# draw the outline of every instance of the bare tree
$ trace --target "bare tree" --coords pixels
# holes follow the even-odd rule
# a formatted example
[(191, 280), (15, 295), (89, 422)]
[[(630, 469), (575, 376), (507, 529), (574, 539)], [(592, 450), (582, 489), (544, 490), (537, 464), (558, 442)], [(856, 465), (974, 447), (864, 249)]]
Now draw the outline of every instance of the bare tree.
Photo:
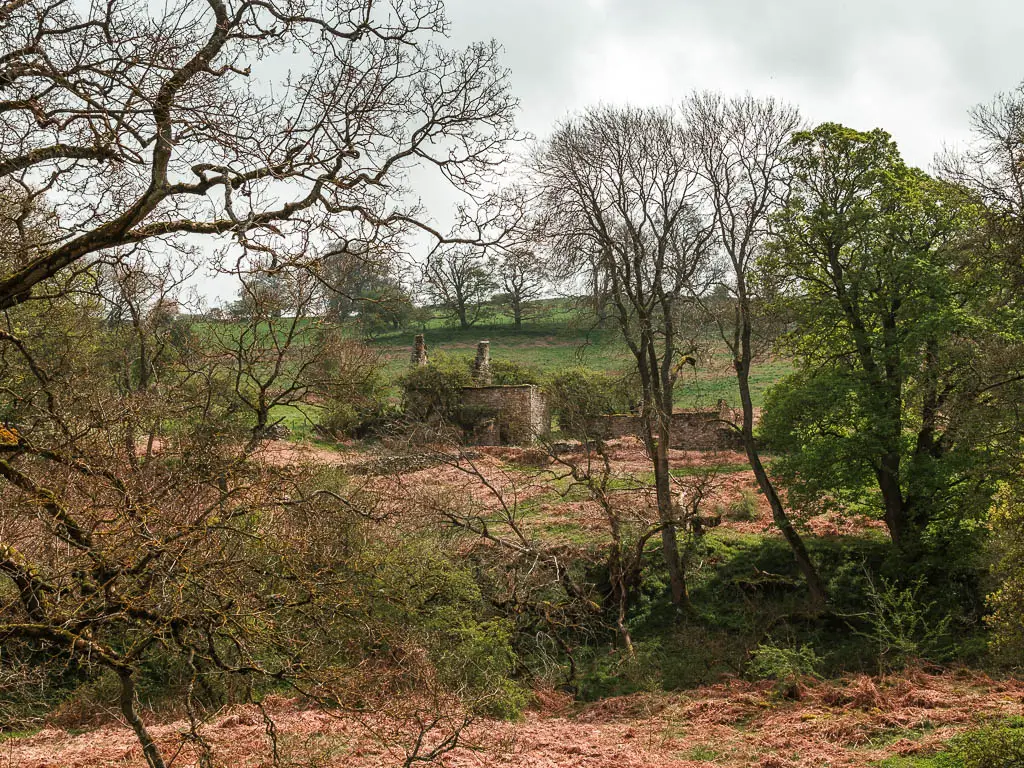
[[(391, 738), (419, 760), (436, 752), (435, 734), (450, 744), (473, 712), (473, 701), (492, 698), (511, 654), (504, 654), (483, 678), (463, 658), (481, 661), (475, 653), (460, 654), (442, 634), (432, 658), (438, 623), (418, 635), (409, 620), (430, 605), (394, 611), (403, 584), (416, 583), (415, 568), (449, 567), (424, 557), (424, 546), (403, 551), (405, 540), (386, 524), (375, 528), (374, 502), (316, 467), (280, 466), (253, 458), (252, 419), (238, 419), (237, 404), (244, 393), (257, 423), (270, 405), (340, 380), (319, 343), (303, 336), (290, 297), (283, 297), (280, 315), (261, 321), (272, 329), (254, 342), (246, 326), (233, 325), (241, 358), (210, 352), (214, 341), (199, 329), (194, 337), (206, 345), (160, 360), (156, 383), (144, 392), (124, 386), (119, 324), (111, 329), (109, 305), (97, 302), (95, 292), (71, 293), (59, 282), (51, 299), (38, 298), (5, 312), (0, 356), (0, 492), (0, 647), (5, 657), (0, 689), (8, 688), (12, 675), (31, 683), (33, 668), (50, 674), (68, 664), (90, 677), (104, 672), (116, 682), (116, 703), (125, 722), (135, 733), (149, 767), (163, 768), (174, 760), (151, 733), (136, 689), (147, 681), (147, 670), (171, 660), (192, 729), (179, 737), (201, 750), (199, 764), (214, 764), (201, 732), (204, 719), (226, 702), (248, 698), (260, 677), (291, 686), (311, 701), (349, 708), (355, 700), (368, 720), (400, 719)], [(159, 446), (146, 451), (121, 439), (126, 418), (134, 424), (165, 424)], [(461, 593), (466, 621), (480, 614), (480, 600), (471, 591)], [(399, 647), (409, 656), (405, 664), (390, 663)], [(251, 382), (239, 385), (237, 370), (251, 371)], [(454, 657), (449, 674), (436, 671)], [(318, 348), (316, 361), (307, 363), (311, 348)]]
[(623, 337), (634, 357), (642, 388), (641, 435), (653, 463), (664, 558), (670, 579), (673, 604), (680, 608), (689, 605), (679, 554), (668, 457), (674, 389), (681, 363), (693, 350), (679, 322), (681, 307), (701, 290), (709, 275), (711, 227), (698, 211), (701, 193), (686, 132), (672, 113), (664, 110), (602, 107), (591, 109), (559, 126), (534, 159), (545, 236), (565, 275), (577, 272), (589, 264), (596, 264), (595, 275), (607, 285), (610, 304)]
[(261, 273), (243, 278), (240, 304), (247, 308), (242, 319), (234, 324), (212, 325), (208, 331), (209, 341), (198, 362), (216, 377), (228, 382), (233, 411), (244, 414), (250, 433), (246, 451), (253, 451), (283, 419), (282, 409), (310, 410), (325, 399), (348, 395), (354, 400), (359, 381), (373, 376), (376, 370), (376, 358), (369, 350), (356, 342), (346, 341), (332, 324), (322, 315), (322, 297), (315, 280), (304, 270), (285, 270), (271, 276)]
[[(176, 245), (191, 235), (239, 240), (261, 255), (269, 246), (298, 260), (317, 235), (337, 237), (369, 228), (385, 239), (412, 228), (439, 238), (443, 234), (423, 222), (418, 204), (404, 202), (406, 173), (414, 165), (430, 168), (458, 190), (472, 192), (505, 154), (506, 143), (514, 137), (513, 106), (494, 42), (453, 52), (438, 42), (448, 29), (441, 0), (341, 0), (325, 5), (269, 0), (222, 0), (173, 4), (162, 10), (139, 0), (118, 0), (84, 5), (67, 0), (11, 0), (0, 3), (0, 179), (61, 203), (50, 239), (0, 279), (0, 309), (28, 300), (36, 285), (99, 251), (129, 244)], [(300, 62), (294, 75), (283, 76), (279, 53)], [(466, 236), (478, 240), (479, 228)]]
[(450, 313), (457, 319), (461, 328), (469, 328), (479, 320), (485, 305), (496, 285), (484, 251), (470, 246), (456, 246), (436, 250), (429, 255), (423, 269), (424, 286), (426, 294), (434, 303)]
[(731, 268), (727, 285), (732, 297), (726, 310), (711, 313), (732, 356), (742, 407), (741, 433), (744, 447), (758, 483), (769, 502), (775, 523), (789, 544), (809, 588), (813, 602), (823, 606), (826, 598), (824, 584), (764, 467), (753, 435), (754, 409), (749, 386), (753, 362), (768, 349), (772, 334), (763, 312), (764, 298), (759, 292), (773, 283), (758, 260), (770, 232), (771, 215), (784, 205), (789, 186), (786, 162), (791, 136), (801, 125), (798, 110), (773, 100), (758, 100), (751, 96), (729, 99), (713, 93), (694, 94), (683, 106), (702, 177), (706, 182), (715, 220), (716, 240), (726, 255)]
[(543, 264), (534, 251), (525, 249), (512, 249), (502, 259), (496, 270), (500, 286), (503, 290), (513, 314), (513, 323), (515, 328), (520, 329), (528, 303), (538, 298), (543, 294), (545, 283), (545, 270)]
[[(104, 308), (110, 351), (117, 356), (111, 363), (120, 394), (129, 398), (145, 398), (164, 385), (165, 375), (174, 376), (173, 371), (180, 359), (194, 352), (190, 321), (182, 313), (186, 284), (196, 273), (198, 265), (191, 259), (167, 258), (155, 263), (145, 253), (130, 252), (115, 253), (100, 260), (89, 274), (95, 277), (95, 291), (98, 305)], [(151, 456), (159, 429), (159, 417), (148, 424), (133, 423), (130, 411), (123, 422), (125, 446), (134, 446), (141, 433), (146, 439), (146, 457)]]
[[(1024, 241), (1024, 82), (1011, 92), (998, 94), (991, 103), (977, 106), (971, 112), (973, 139), (964, 152), (946, 151), (936, 159), (940, 176), (973, 191), (985, 203), (984, 213), (991, 238), (1002, 246), (990, 254), (991, 267), (1001, 270), (1005, 278), (1006, 296), (993, 299), (994, 303), (1015, 300), (1024, 284), (1021, 254)], [(998, 257), (1002, 252), (1011, 258)]]

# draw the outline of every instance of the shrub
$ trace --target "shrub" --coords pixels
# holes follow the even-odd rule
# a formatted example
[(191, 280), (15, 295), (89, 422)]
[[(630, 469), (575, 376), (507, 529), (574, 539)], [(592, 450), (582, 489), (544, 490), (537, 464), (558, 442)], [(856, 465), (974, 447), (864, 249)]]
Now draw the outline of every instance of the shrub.
[(454, 421), (457, 417), (461, 402), (461, 389), (471, 384), (471, 359), (466, 356), (448, 356), (440, 354), (435, 356), (428, 365), (412, 368), (399, 379), (399, 384), (403, 391), (403, 410), (408, 417), (417, 421), (427, 421), (431, 420)]
[(748, 674), (755, 679), (767, 679), (776, 681), (775, 692), (779, 695), (788, 698), (800, 698), (800, 687), (807, 678), (817, 678), (821, 660), (810, 645), (790, 647), (778, 645), (773, 642), (759, 644), (753, 651), (747, 670)]
[(328, 384), (322, 393), (323, 398), (317, 424), (321, 431), (335, 437), (363, 437), (375, 428), (388, 414), (387, 393), (388, 388), (381, 359), (365, 345), (332, 336), (326, 338), (324, 358), (317, 365), (320, 374)]
[(994, 632), (993, 643), (998, 651), (1018, 654), (1024, 650), (1024, 511), (1013, 488), (1007, 484), (1001, 484), (989, 515), (992, 532), (991, 543), (995, 562), (993, 572), (1001, 584), (987, 599), (992, 612), (988, 620)]
[[(510, 677), (518, 662), (512, 646), (512, 625), (507, 619), (489, 616), (487, 607), (472, 570), (456, 560), (432, 539), (405, 541), (399, 546), (370, 546), (361, 565), (377, 570), (375, 576), (368, 584), (373, 603), (367, 607), (380, 628), (375, 645), (364, 649), (367, 654), (381, 654), (389, 659), (397, 647), (409, 656), (409, 670), (425, 661), (430, 682), (448, 691), (457, 691), (467, 706), (479, 713), (502, 718), (517, 718), (527, 703), (527, 693)], [(422, 690), (423, 682), (417, 681), (416, 686)]]
[(920, 578), (910, 587), (902, 589), (895, 583), (880, 577), (878, 585), (870, 576), (866, 581), (868, 604), (867, 618), (869, 630), (856, 633), (871, 640), (876, 647), (879, 666), (883, 668), (900, 665), (913, 658), (941, 659), (949, 646), (949, 630), (952, 617), (946, 616), (936, 621), (930, 619), (935, 602), (924, 603), (918, 598), (925, 582)]
[(507, 360), (491, 360), (490, 365), (492, 384), (505, 386), (512, 385), (541, 384), (542, 377), (538, 369), (531, 366)]
[(949, 751), (937, 762), (945, 768), (1018, 768), (1024, 765), (1024, 729), (1018, 724), (1012, 723), (1003, 725), (988, 727), (962, 734), (951, 741)]
[(543, 385), (552, 415), (557, 419), (559, 426), (565, 432), (585, 435), (593, 418), (602, 414), (623, 413), (630, 410), (637, 398), (636, 389), (631, 380), (584, 368), (573, 368), (551, 375)]
[(741, 494), (740, 498), (730, 503), (727, 509), (727, 515), (728, 519), (739, 521), (748, 521), (755, 518), (758, 510), (758, 499), (756, 494), (749, 489), (744, 489)]
[(320, 414), (318, 425), (322, 431), (335, 438), (342, 437), (363, 438), (373, 435), (385, 434), (399, 415), (395, 408), (382, 400), (365, 405), (357, 404), (338, 400), (325, 404)]
[(659, 639), (651, 639), (635, 643), (633, 657), (621, 650), (611, 653), (596, 651), (592, 657), (584, 661), (584, 673), (580, 679), (579, 698), (585, 701), (593, 701), (614, 696), (627, 695), (642, 691), (655, 691), (662, 687), (661, 670), (666, 656)]

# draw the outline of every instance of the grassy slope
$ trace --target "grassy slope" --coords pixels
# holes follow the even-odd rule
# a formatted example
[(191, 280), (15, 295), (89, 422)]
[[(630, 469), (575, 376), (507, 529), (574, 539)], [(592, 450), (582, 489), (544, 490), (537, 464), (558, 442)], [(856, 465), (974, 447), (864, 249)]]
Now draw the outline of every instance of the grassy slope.
[[(580, 366), (616, 373), (628, 371), (634, 362), (612, 321), (604, 328), (597, 328), (591, 316), (564, 299), (538, 301), (520, 329), (515, 329), (510, 316), (495, 311), (469, 329), (458, 328), (436, 313), (422, 327), (379, 335), (368, 342), (385, 357), (387, 375), (392, 381), (407, 369), (413, 338), (417, 332), (424, 332), (430, 354), (473, 355), (478, 341), (490, 339), (492, 359), (510, 361), (535, 368), (544, 373)], [(714, 406), (721, 398), (734, 407), (740, 405), (728, 349), (710, 330), (707, 335), (701, 363), (694, 369), (685, 369), (676, 386), (676, 407)], [(273, 408), (272, 417), (291, 429), (294, 438), (304, 440), (315, 439), (313, 431), (318, 409), (310, 404)], [(768, 388), (794, 369), (788, 360), (778, 359), (756, 363), (751, 379), (754, 404), (759, 407)], [(215, 330), (230, 337), (233, 323), (196, 323), (198, 333), (212, 335)]]
[[(612, 322), (605, 328), (597, 328), (590, 317), (560, 300), (540, 302), (537, 314), (517, 330), (507, 315), (495, 314), (467, 330), (455, 327), (436, 315), (422, 327), (429, 353), (473, 355), (478, 340), (490, 340), (492, 360), (507, 360), (535, 367), (546, 373), (570, 367), (583, 366), (603, 371), (618, 372), (628, 370), (633, 359)], [(707, 360), (693, 371), (687, 369), (677, 385), (675, 404), (680, 407), (712, 406), (723, 398), (732, 406), (740, 405), (729, 353), (720, 340), (709, 335), (707, 342)], [(395, 377), (406, 369), (415, 331), (409, 330), (377, 336), (371, 343), (386, 356), (388, 372)], [(773, 360), (756, 365), (752, 379), (752, 392), (755, 405), (760, 405), (765, 391), (775, 382), (793, 370), (788, 360)]]

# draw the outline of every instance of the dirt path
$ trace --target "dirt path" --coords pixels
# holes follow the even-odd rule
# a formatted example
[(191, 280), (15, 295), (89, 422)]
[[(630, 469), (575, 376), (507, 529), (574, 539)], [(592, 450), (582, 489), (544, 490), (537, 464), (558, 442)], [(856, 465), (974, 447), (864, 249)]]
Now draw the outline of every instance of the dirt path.
[[(781, 701), (772, 696), (770, 685), (733, 680), (681, 694), (644, 695), (616, 698), (580, 708), (554, 694), (538, 697), (541, 703), (520, 722), (480, 721), (465, 732), (464, 746), (444, 756), (439, 763), (447, 768), (557, 768), (695, 768), (755, 766), (759, 768), (856, 768), (893, 755), (926, 752), (961, 730), (998, 717), (1024, 715), (1024, 681), (998, 681), (967, 669), (932, 675), (918, 670), (887, 678), (853, 677), (809, 687), (800, 701)], [(363, 723), (278, 700), (267, 706), (275, 718), (281, 756), (293, 765), (356, 768), (402, 765), (401, 751), (384, 747)], [(28, 738), (12, 739), (0, 744), (0, 765), (24, 768), (134, 768), (145, 764), (129, 730), (116, 724), (77, 734), (50, 728)], [(255, 707), (245, 705), (220, 714), (202, 732), (214, 748), (217, 764), (237, 768), (270, 768), (269, 744), (263, 719)], [(152, 730), (176, 768), (197, 766), (196, 749), (182, 742), (185, 721), (156, 725)]]

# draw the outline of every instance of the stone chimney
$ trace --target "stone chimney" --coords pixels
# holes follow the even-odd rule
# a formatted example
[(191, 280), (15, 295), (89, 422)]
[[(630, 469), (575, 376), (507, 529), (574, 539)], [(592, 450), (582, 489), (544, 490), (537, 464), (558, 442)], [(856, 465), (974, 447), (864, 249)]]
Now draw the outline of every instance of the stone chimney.
[(412, 367), (417, 367), (426, 366), (428, 362), (425, 339), (423, 334), (417, 334), (414, 341), (414, 345), (412, 350), (410, 363)]
[(486, 386), (491, 384), (491, 375), (489, 353), (489, 341), (480, 341), (477, 346), (476, 357), (474, 363), (473, 379), (479, 385)]

